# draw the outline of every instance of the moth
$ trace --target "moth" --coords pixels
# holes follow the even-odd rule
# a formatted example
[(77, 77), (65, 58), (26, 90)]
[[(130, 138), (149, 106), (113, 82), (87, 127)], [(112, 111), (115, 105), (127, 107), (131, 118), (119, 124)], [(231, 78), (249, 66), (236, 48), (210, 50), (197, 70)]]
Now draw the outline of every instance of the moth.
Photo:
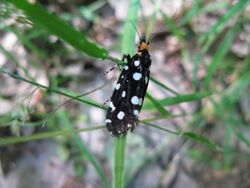
[(110, 133), (112, 135), (117, 137), (126, 134), (131, 129), (131, 133), (139, 122), (138, 117), (142, 107), (146, 91), (148, 86), (150, 73), (151, 59), (150, 55), (148, 51), (149, 46), (149, 42), (146, 41), (146, 37), (141, 37), (137, 50), (137, 53), (131, 57), (130, 55), (123, 55), (123, 62), (126, 58), (127, 63), (124, 67), (119, 77), (112, 95), (110, 99), (109, 107), (107, 111), (106, 120), (105, 122), (107, 129)]

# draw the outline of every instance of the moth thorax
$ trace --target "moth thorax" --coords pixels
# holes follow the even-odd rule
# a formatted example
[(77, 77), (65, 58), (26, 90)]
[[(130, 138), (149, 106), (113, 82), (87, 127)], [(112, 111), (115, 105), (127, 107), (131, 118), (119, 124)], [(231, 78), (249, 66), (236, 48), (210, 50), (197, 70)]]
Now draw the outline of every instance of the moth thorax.
[(140, 45), (138, 47), (138, 52), (143, 52), (141, 51), (147, 50), (148, 52), (148, 47), (149, 47), (148, 43), (144, 42), (140, 43)]

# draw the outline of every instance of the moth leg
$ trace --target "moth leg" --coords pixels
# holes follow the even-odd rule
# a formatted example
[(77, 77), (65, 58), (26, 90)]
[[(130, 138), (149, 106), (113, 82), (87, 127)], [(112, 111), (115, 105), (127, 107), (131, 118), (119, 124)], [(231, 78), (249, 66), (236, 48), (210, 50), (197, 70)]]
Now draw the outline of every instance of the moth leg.
[[(122, 60), (123, 62), (126, 58), (127, 64), (131, 61), (131, 56), (128, 54), (123, 54)], [(121, 69), (120, 68), (120, 70), (121, 70)]]
[(127, 54), (123, 54), (122, 60), (123, 62), (126, 58), (127, 62), (130, 62), (131, 60), (131, 56), (129, 54), (125, 55)]
[(104, 102), (101, 107), (103, 108), (111, 99), (110, 98)]
[(110, 69), (103, 73), (103, 75), (105, 75), (112, 71), (119, 66), (117, 65), (114, 66), (110, 68)]

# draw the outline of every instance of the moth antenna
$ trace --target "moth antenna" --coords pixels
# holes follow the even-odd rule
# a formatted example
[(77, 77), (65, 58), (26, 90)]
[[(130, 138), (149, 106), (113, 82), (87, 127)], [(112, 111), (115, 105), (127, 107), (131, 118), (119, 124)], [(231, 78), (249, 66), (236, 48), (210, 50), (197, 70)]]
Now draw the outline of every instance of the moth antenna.
[(157, 32), (150, 37), (148, 41), (150, 41), (150, 42), (155, 38), (157, 34), (165, 28), (165, 25), (163, 25)]
[[(162, 31), (166, 26), (166, 24), (164, 24), (157, 32), (150, 37), (148, 41), (152, 41), (160, 31)], [(175, 12), (173, 16), (169, 17), (169, 20), (171, 18), (175, 18), (175, 17), (177, 13)], [(168, 18), (168, 17), (164, 15), (164, 18)]]
[(136, 27), (132, 21), (130, 21), (130, 22), (134, 28), (140, 40), (141, 40), (141, 36)]

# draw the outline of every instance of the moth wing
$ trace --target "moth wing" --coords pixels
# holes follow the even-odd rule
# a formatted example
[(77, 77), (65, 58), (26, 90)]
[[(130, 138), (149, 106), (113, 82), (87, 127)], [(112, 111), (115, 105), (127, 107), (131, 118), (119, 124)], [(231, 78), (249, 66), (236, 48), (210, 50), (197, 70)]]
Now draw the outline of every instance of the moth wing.
[(150, 67), (151, 61), (150, 56), (140, 56), (136, 53), (131, 59), (125, 67), (121, 73), (112, 96), (110, 101), (110, 105), (108, 111), (107, 110), (106, 123), (107, 127), (110, 133), (117, 136), (124, 134), (129, 130), (133, 130), (138, 120), (138, 116), (140, 112), (143, 102), (145, 95), (147, 89), (150, 71)]
[(110, 102), (106, 117), (106, 123), (108, 130), (111, 134), (115, 136), (126, 133), (130, 128), (133, 128), (135, 120), (134, 116), (131, 116), (130, 109), (132, 108), (132, 104), (129, 101), (129, 94), (131, 90), (131, 85), (129, 79), (129, 75), (128, 70), (123, 69), (122, 73), (121, 73), (116, 85), (113, 93), (110, 99)]

